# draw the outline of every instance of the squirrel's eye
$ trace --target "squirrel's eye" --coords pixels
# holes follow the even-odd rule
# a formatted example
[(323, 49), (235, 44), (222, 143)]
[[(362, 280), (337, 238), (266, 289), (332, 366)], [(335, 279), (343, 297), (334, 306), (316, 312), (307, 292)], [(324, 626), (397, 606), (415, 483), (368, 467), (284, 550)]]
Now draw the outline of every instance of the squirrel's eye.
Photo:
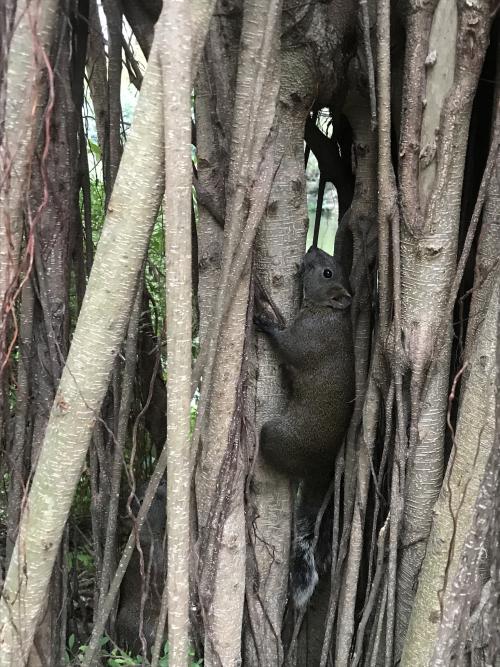
[(324, 269), (323, 274), (324, 277), (327, 278), (331, 278), (332, 276), (333, 275), (331, 270), (329, 269)]

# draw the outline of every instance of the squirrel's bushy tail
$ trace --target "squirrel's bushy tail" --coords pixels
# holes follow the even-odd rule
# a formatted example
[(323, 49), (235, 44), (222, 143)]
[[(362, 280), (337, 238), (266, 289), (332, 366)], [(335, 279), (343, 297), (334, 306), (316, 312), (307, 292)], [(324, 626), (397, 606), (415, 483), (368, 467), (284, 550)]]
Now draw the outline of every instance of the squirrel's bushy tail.
[(331, 535), (333, 503), (330, 501), (322, 518), (316, 546), (314, 542), (314, 535), (317, 518), (325, 495), (315, 492), (311, 493), (304, 484), (299, 498), (296, 515), (291, 567), (290, 582), (292, 596), (295, 607), (299, 609), (305, 607), (312, 595), (320, 577), (328, 570), (331, 562)]
[(311, 527), (310, 522), (303, 518), (296, 525), (296, 532), (294, 540), (291, 568), (291, 591), (295, 607), (299, 609), (303, 608), (307, 603), (312, 595), (317, 584), (319, 577), (316, 565), (314, 551), (314, 519)]

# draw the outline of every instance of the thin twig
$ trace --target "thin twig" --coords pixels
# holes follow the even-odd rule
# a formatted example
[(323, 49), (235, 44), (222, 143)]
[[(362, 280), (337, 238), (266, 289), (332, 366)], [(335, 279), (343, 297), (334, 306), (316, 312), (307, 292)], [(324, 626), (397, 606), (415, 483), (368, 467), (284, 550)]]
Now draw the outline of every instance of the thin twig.
[(386, 580), (380, 605), (378, 609), (378, 616), (376, 626), (374, 626), (375, 632), (373, 650), (370, 661), (370, 667), (376, 667), (378, 663), (379, 665), (378, 658), (380, 642), (383, 632), (384, 621), (387, 609), (388, 585), (388, 579), (386, 575)]
[[(493, 137), (487, 161), (481, 182), (472, 217), (467, 232), (462, 251), (451, 288), (447, 306), (443, 316), (447, 318), (452, 311), (455, 303), (458, 291), (464, 272), (480, 217), (487, 194), (490, 181), (494, 170), (496, 166), (500, 143), (500, 129), (497, 129)], [(439, 327), (439, 330), (446, 330), (446, 327)]]
[(392, 207), (392, 190), (390, 176), (392, 170), (391, 153), (391, 80), (390, 57), (390, 0), (377, 0), (377, 71), (378, 141), (378, 177), (379, 199), (378, 222), (379, 254), (378, 252), (379, 271), (380, 334), (384, 343), (388, 332), (388, 324), (390, 307), (389, 278), (389, 217)]
[(129, 43), (122, 34), (122, 46), (125, 56), (125, 64), (129, 73), (130, 82), (134, 85), (137, 90), (139, 91), (141, 87), (143, 79), (143, 75), (141, 71), (138, 63), (133, 54)]
[(377, 125), (377, 111), (376, 94), (375, 77), (373, 56), (372, 52), (370, 34), (370, 21), (367, 0), (359, 0), (363, 39), (363, 45), (364, 47), (368, 73), (369, 93), (370, 100), (371, 126), (372, 130), (375, 130)]
[(341, 483), (345, 464), (344, 456), (345, 450), (345, 446), (343, 446), (337, 457), (335, 469), (333, 521), (332, 540), (331, 588), (328, 608), (320, 663), (320, 667), (326, 667), (331, 645), (334, 625), (339, 587), (335, 587), (334, 583), (339, 575), (338, 566), (340, 516)]
[(385, 409), (385, 434), (382, 455), (377, 478), (375, 482), (376, 486), (375, 508), (373, 515), (373, 524), (370, 551), (368, 581), (372, 581), (372, 573), (374, 554), (377, 542), (377, 529), (378, 517), (381, 501), (384, 500), (382, 496), (382, 485), (385, 474), (387, 462), (389, 455), (390, 444), (392, 437), (393, 411), (394, 403), (394, 383), (392, 379), (388, 391)]
[(137, 339), (139, 323), (142, 292), (139, 281), (136, 298), (129, 325), (125, 350), (125, 366), (123, 370), (122, 385), (122, 391), (116, 437), (114, 446), (110, 486), (110, 504), (108, 510), (107, 526), (102, 565), (100, 600), (107, 593), (112, 567), (115, 560), (116, 536), (118, 503), (123, 456), (123, 452), (129, 421), (129, 415), (133, 392), (133, 381), (135, 376)]
[(375, 574), (373, 581), (370, 586), (368, 600), (358, 627), (352, 665), (352, 667), (357, 667), (362, 659), (362, 650), (366, 627), (372, 613), (377, 597), (384, 572), (385, 545), (387, 533), (389, 517), (387, 517), (385, 522), (380, 530), (377, 542), (377, 562)]

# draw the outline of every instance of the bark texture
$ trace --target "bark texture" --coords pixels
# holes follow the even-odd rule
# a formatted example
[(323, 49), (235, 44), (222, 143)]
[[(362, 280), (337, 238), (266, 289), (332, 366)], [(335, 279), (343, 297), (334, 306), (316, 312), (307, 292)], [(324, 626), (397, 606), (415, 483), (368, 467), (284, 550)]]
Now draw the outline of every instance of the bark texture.
[[(230, 144), (228, 177), (225, 190), (226, 208), (221, 274), (216, 296), (210, 289), (201, 298), (202, 340), (209, 354), (203, 377), (202, 401), (198, 418), (203, 418), (203, 401), (209, 396), (196, 484), (200, 538), (199, 594), (205, 628), (205, 660), (208, 665), (236, 665), (241, 663), (241, 634), (233, 631), (235, 623), (241, 628), (245, 587), (245, 543), (244, 490), (246, 460), (242, 442), (244, 391), (246, 369), (242, 369), (243, 346), (247, 326), (250, 280), (251, 250), (257, 227), (264, 212), (274, 173), (272, 154), (274, 117), (279, 81), (279, 34), (280, 2), (264, 3), (258, 1), (245, 3)], [(212, 297), (212, 314), (208, 325), (202, 323)], [(229, 83), (232, 71), (222, 71), (220, 84)], [(220, 113), (227, 114), (227, 106), (222, 98)], [(211, 156), (200, 156), (209, 163)]]
[[(207, 666), (314, 666), (496, 664), (500, 651), (500, 573), (498, 457), (494, 433), (495, 322), (499, 320), (498, 152), (492, 152), (480, 185), (499, 101), (492, 88), (500, 69), (492, 47), (500, 25), (491, 0), (360, 0), (302, 3), (291, 0), (166, 0), (156, 42), (152, 39), (162, 0), (66, 0), (51, 19), (49, 1), (0, 0), (0, 287), (1, 311), (0, 408), (0, 478), (8, 481), (8, 531), (2, 523), (4, 494), (0, 488), (0, 556), (11, 560), (0, 602), (0, 661), (2, 666), (58, 664), (66, 650), (86, 667), (104, 658), (103, 632), (125, 644), (132, 633), (135, 647), (156, 666), (169, 622), (169, 664), (186, 665), (188, 640)], [(304, 252), (307, 225), (304, 164), (312, 150), (320, 170), (317, 211), (320, 220), (324, 182), (334, 184), (341, 212), (333, 253), (350, 275), (356, 382), (352, 421), (332, 479), (331, 572), (321, 578), (305, 613), (288, 606), (288, 566), (296, 488), (260, 459), (258, 438), (263, 422), (281, 412), (286, 396), (275, 354), (253, 327), (254, 294), (264, 291), (288, 323), (300, 302), (298, 267)], [(168, 467), (168, 561), (144, 558), (137, 538), (158, 507), (156, 490)], [(119, 174), (121, 128), (120, 88), (124, 66), (142, 93)], [(124, 471), (142, 501), (118, 565), (120, 488)], [(151, 62), (144, 81), (122, 13)], [(166, 345), (161, 332), (164, 316), (161, 224), (166, 228)], [(207, 30), (208, 35), (194, 98), (195, 118), (190, 120), (191, 89)], [(115, 633), (113, 608), (128, 606), (134, 609)], [(88, 105), (94, 108), (99, 148), (89, 140)], [(95, 261), (93, 244), (102, 222), (100, 200), (109, 210)], [(189, 443), (192, 390), (199, 414)], [(97, 162), (97, 181), (88, 166), (87, 142)], [(82, 310), (64, 371), (73, 319)], [(92, 105), (83, 104), (85, 65)], [(146, 604), (148, 587), (156, 587), (154, 609)], [(166, 185), (166, 217), (156, 215)], [(76, 487), (77, 494), (68, 529), (65, 524)], [(165, 505), (158, 522), (164, 535)]]
[[(148, 70), (130, 138), (123, 159), (90, 279), (71, 349), (55, 399), (27, 505), (22, 517), (18, 537), (6, 578), (0, 609), (1, 637), (0, 660), (5, 666), (25, 661), (30, 649), (36, 624), (93, 428), (107, 385), (114, 358), (123, 338), (138, 274), (143, 261), (153, 222), (160, 200), (163, 182), (161, 80), (155, 55)], [(137, 220), (145, 220), (144, 226), (137, 226)], [(150, 133), (156, 128), (156, 137)], [(57, 504), (53, 499), (57, 491)]]
[[(167, 524), (168, 546), (167, 570), (169, 666), (182, 667), (187, 664), (189, 611), (189, 568), (190, 522), (189, 517), (191, 478), (190, 429), (192, 324), (191, 301), (191, 190), (192, 185), (191, 164), (191, 63), (192, 57), (191, 38), (192, 24), (187, 3), (167, 2), (162, 12), (158, 28), (160, 38), (165, 134), (165, 179), (166, 293), (167, 364)], [(158, 662), (165, 611), (160, 619), (153, 657), (153, 665)]]
[(339, 606), (338, 637), (336, 648), (336, 661), (340, 664), (347, 663), (355, 630), (355, 612), (362, 559), (371, 468), (370, 462), (374, 453), (376, 421), (372, 414), (377, 411), (379, 394), (373, 385), (368, 396), (367, 392), (371, 347), (371, 327), (372, 323), (370, 286), (373, 276), (376, 249), (376, 167), (377, 145), (376, 136), (370, 125), (370, 110), (367, 91), (360, 86), (358, 69), (352, 63), (350, 75), (352, 91), (347, 97), (345, 111), (352, 127), (356, 169), (354, 197), (350, 209), (341, 223), (350, 237), (344, 239), (344, 243), (352, 245), (352, 265), (350, 279), (354, 297), (351, 307), (353, 324), (356, 367), (356, 394), (354, 412), (347, 438), (346, 497), (352, 496), (352, 522), (350, 526), (349, 552), (347, 556)]
[[(402, 541), (397, 583), (396, 659), (399, 657), (414, 597), (415, 585), (424, 555), (432, 520), (432, 510), (441, 489), (451, 343), (451, 312), (449, 303), (456, 263), (463, 173), (472, 105), (488, 42), (491, 19), (489, 2), (479, 3), (472, 7), (460, 2), (457, 8), (456, 50), (447, 30), (440, 29), (439, 19), (445, 20), (440, 12), (455, 11), (442, 0), (436, 8), (436, 19), (431, 30), (430, 43), (436, 52), (436, 69), (429, 67), (426, 85), (427, 104), (423, 114), (419, 151), (419, 200), (424, 215), (411, 226), (412, 214), (404, 207), (401, 234), (401, 319), (404, 346), (408, 365), (411, 370), (409, 450), (405, 474), (405, 500), (402, 524)], [(448, 89), (442, 79), (453, 66), (454, 75)], [(435, 127), (439, 127), (438, 140), (435, 144)], [(420, 60), (416, 67), (425, 67), (425, 61)], [(408, 42), (407, 49), (417, 48)]]
[[(9, 337), (9, 327), (13, 326), (14, 306), (18, 284), (21, 276), (20, 261), (24, 200), (29, 180), (29, 168), (33, 155), (34, 146), (41, 119), (40, 97), (44, 92), (47, 80), (52, 74), (43, 54), (49, 52), (58, 17), (58, 3), (51, 0), (35, 7), (31, 2), (20, 0), (17, 4), (10, 44), (8, 62), (1, 86), (4, 92), (0, 149), (1, 176), (0, 197), (0, 433), (3, 432), (4, 403), (2, 375), (13, 345)], [(10, 23), (13, 7), (5, 6), (4, 13), (5, 23)], [(27, 253), (25, 271), (33, 259), (32, 254)], [(9, 29), (7, 25), (4, 36), (7, 41)]]
[[(497, 330), (500, 274), (497, 265), (500, 248), (500, 226), (497, 221), (500, 208), (500, 185), (497, 177), (499, 164), (498, 147), (499, 135), (495, 132), (491, 149), (494, 176), (490, 179), (484, 213), (482, 230), (476, 257), (475, 282), (469, 317), (466, 346), (463, 361), (454, 385), (461, 375), (462, 381), (456, 434), (451, 424), (451, 405), (448, 406), (448, 426), (451, 430), (452, 446), (448, 467), (434, 512), (433, 524), (422, 569), (419, 578), (418, 591), (413, 608), (403, 658), (407, 665), (428, 665), (434, 649), (440, 622), (449, 605), (449, 591), (456, 574), (466, 538), (473, 527), (473, 519), (477, 498), (494, 442), (495, 432), (495, 397)], [(500, 108), (497, 104), (496, 128), (500, 128)], [(455, 397), (452, 389), (450, 401)]]

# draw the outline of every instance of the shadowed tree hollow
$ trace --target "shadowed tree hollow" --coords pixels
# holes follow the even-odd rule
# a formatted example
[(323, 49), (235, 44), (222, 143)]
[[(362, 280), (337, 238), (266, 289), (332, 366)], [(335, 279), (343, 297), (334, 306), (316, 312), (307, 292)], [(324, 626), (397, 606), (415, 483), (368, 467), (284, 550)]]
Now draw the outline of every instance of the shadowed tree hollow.
[(496, 3), (489, 0), (368, 1), (206, 0), (6, 0), (0, 8), (0, 665), (155, 665), (165, 667), (492, 666), (500, 663), (500, 438), (499, 409), (500, 155), (500, 28)]

